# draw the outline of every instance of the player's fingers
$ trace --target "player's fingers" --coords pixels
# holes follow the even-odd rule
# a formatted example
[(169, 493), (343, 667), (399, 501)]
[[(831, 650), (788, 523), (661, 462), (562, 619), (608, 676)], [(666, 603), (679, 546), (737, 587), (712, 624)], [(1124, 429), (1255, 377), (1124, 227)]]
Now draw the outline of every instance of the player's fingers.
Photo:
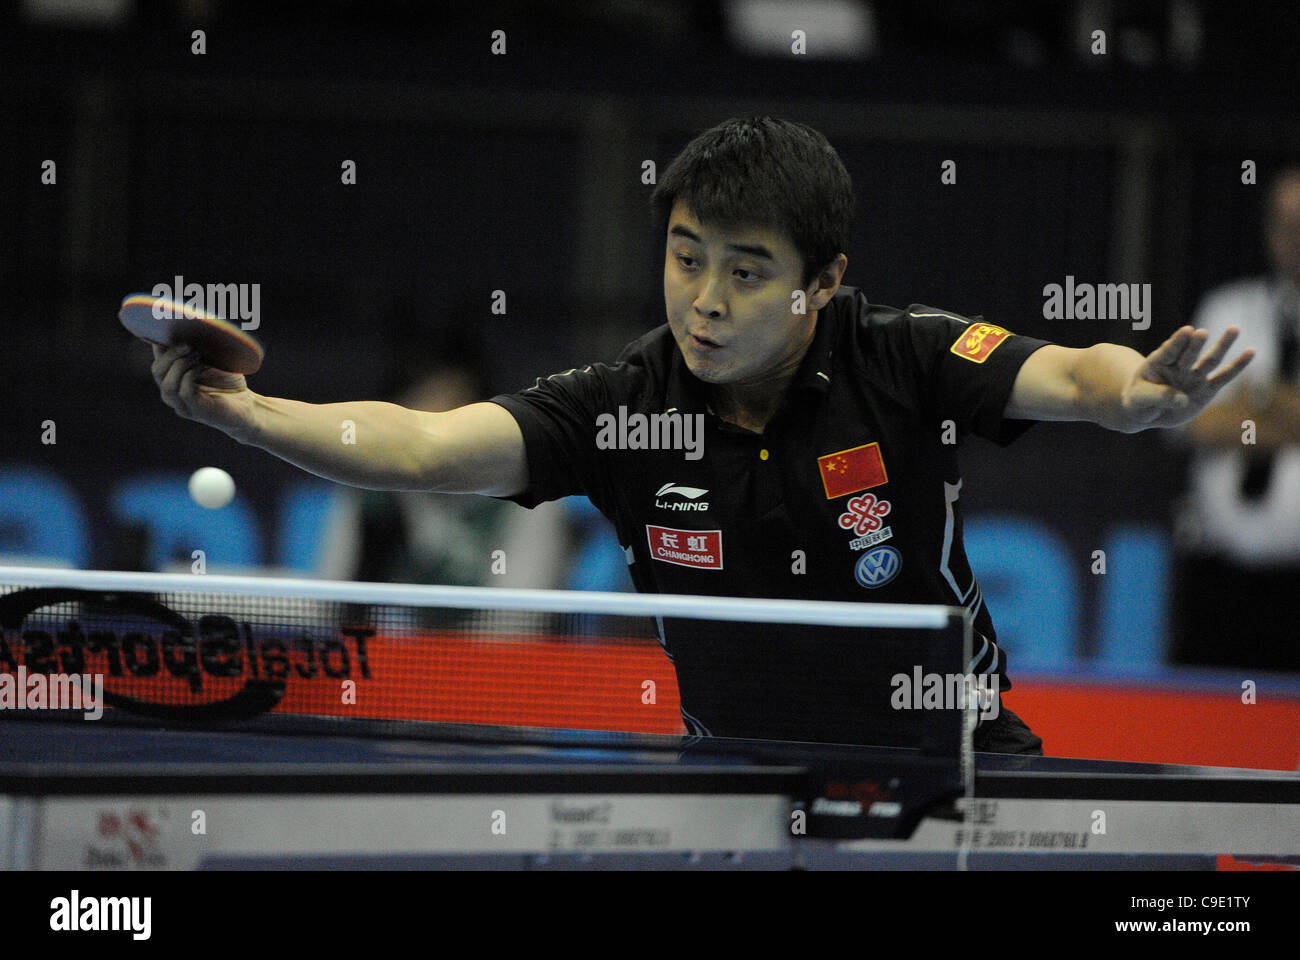
[(198, 398), (197, 378), (199, 371), (196, 366), (190, 366), (185, 370), (180, 379), (178, 387), (178, 397), (181, 403), (187, 411), (193, 408)]
[(1170, 366), (1177, 362), (1187, 344), (1193, 329), (1185, 326), (1176, 331), (1154, 351), (1149, 355), (1148, 359), (1151, 363), (1163, 366)]
[(165, 348), (155, 344), (151, 344), (154, 357), (151, 367), (151, 374), (156, 381), (160, 382), (175, 361), (180, 358), (186, 356), (190, 353), (190, 347), (186, 345), (177, 345)]
[(1158, 384), (1147, 381), (1138, 381), (1125, 399), (1130, 409), (1142, 412), (1150, 412), (1152, 419), (1164, 410), (1175, 409), (1188, 405), (1189, 399), (1186, 393), (1177, 387), (1165, 384)]
[(159, 380), (170, 364), (171, 360), (166, 349), (156, 344), (151, 344), (153, 359), (150, 369), (151, 374), (155, 380)]
[(1240, 374), (1255, 356), (1255, 350), (1247, 349), (1229, 364), (1208, 377), (1206, 381), (1207, 385), (1217, 390), (1228, 384)]
[(155, 363), (159, 368), (158, 382), (160, 387), (174, 392), (180, 378), (187, 369), (196, 363), (197, 359), (187, 355), (165, 356)]
[(197, 359), (192, 357), (178, 357), (167, 368), (159, 382), (160, 392), (165, 403), (183, 413), (183, 401), (180, 395), (182, 377), (199, 365)]
[(1192, 369), (1196, 373), (1211, 371), (1218, 365), (1237, 338), (1240, 331), (1235, 326), (1228, 329), (1210, 351), (1205, 354), (1195, 365)]
[(1179, 374), (1186, 374), (1193, 366), (1209, 338), (1208, 330), (1195, 330), (1187, 339), (1186, 344), (1173, 365)]

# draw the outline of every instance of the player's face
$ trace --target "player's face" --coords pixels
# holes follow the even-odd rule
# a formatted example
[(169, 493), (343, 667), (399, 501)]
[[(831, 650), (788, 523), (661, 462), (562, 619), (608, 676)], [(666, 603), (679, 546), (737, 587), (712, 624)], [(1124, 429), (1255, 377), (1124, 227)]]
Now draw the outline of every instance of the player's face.
[(668, 324), (690, 372), (707, 383), (743, 386), (755, 385), (793, 373), (811, 341), (815, 326), (815, 310), (810, 303), (798, 314), (792, 292), (802, 288), (802, 259), (788, 237), (768, 227), (700, 224), (681, 200), (676, 203), (669, 219), (664, 272), (664, 291)]

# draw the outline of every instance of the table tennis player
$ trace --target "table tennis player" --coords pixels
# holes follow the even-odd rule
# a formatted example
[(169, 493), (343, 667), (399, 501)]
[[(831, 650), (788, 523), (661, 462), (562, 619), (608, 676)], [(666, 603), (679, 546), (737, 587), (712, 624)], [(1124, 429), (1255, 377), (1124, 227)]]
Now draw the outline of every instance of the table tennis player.
[[(850, 176), (823, 135), (797, 122), (760, 118), (728, 120), (693, 139), (664, 173), (651, 198), (664, 256), (665, 324), (628, 345), (617, 360), (554, 373), (520, 392), (434, 414), (376, 402), (313, 404), (256, 394), (242, 377), (203, 365), (186, 347), (155, 348), (153, 373), (165, 402), (182, 416), (210, 425), (325, 478), (365, 488), (475, 493), (529, 505), (584, 494), (613, 522), (638, 590), (665, 593), (961, 605), (972, 614), (976, 639), (970, 673), (997, 676), (1007, 690), (1007, 659), (963, 547), (958, 444), (971, 433), (1005, 446), (1038, 421), (1087, 421), (1125, 433), (1188, 423), (1250, 362), (1252, 350), (1223, 362), (1239, 331), (1232, 327), (1207, 352), (1208, 333), (1182, 326), (1148, 356), (1112, 342), (1074, 350), (918, 303), (902, 309), (871, 304), (861, 290), (843, 284), (854, 201)], [(798, 706), (778, 723), (764, 723), (764, 705), (719, 697), (729, 678), (706, 654), (663, 637), (676, 666), (686, 728), (699, 735), (754, 736), (799, 729)], [(1004, 708), (975, 731), (976, 750), (1041, 754), (1042, 742), (1019, 717)], [(356, 444), (341, 443), (343, 420), (356, 424)], [(783, 664), (775, 658), (762, 666), (779, 682)]]

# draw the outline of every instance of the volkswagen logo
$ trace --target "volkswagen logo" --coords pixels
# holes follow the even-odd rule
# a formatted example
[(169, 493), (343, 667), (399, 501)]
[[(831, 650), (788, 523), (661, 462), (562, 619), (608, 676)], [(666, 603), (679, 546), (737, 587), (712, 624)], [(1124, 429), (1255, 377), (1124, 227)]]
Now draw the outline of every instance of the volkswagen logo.
[(855, 577), (861, 586), (872, 589), (880, 587), (892, 581), (901, 570), (902, 558), (898, 550), (890, 546), (880, 546), (869, 551), (860, 557), (855, 567)]

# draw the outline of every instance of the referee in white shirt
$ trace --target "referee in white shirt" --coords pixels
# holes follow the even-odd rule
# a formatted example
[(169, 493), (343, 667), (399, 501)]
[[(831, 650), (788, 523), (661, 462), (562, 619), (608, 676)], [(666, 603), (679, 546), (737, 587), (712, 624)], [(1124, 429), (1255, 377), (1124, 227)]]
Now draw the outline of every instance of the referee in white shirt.
[(1175, 660), (1186, 663), (1300, 671), (1300, 632), (1294, 603), (1300, 590), (1300, 263), (1300, 165), (1280, 171), (1267, 194), (1266, 239), (1272, 271), (1268, 276), (1239, 281), (1212, 291), (1201, 302), (1193, 326), (1209, 329), (1211, 340), (1233, 325), (1256, 350), (1254, 362), (1184, 430), (1194, 449), (1188, 492), (1177, 524), (1178, 540)]

